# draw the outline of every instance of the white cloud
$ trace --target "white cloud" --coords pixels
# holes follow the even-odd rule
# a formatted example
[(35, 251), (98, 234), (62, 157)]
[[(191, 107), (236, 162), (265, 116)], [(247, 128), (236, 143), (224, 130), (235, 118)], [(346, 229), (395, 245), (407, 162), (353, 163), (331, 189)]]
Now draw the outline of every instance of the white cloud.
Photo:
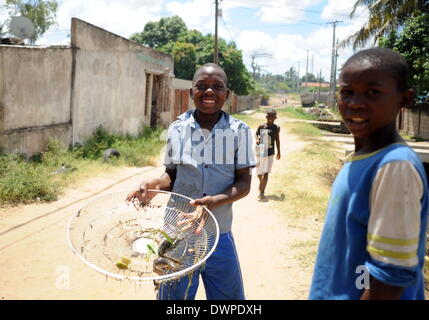
[(323, 0), (268, 0), (264, 1), (256, 0), (237, 1), (232, 0), (229, 4), (225, 4), (227, 9), (230, 9), (239, 7), (259, 9), (258, 14), (260, 18), (261, 22), (278, 23), (296, 23), (296, 21), (304, 19), (306, 14), (305, 9), (323, 2)]
[[(355, 1), (333, 0), (329, 0), (327, 5), (324, 8), (321, 17), (326, 19), (333, 20), (335, 19), (340, 20), (347, 22), (350, 22), (350, 14), (354, 6)], [(366, 18), (368, 14), (367, 8), (361, 6), (357, 8), (353, 21), (359, 18)]]
[(83, 0), (75, 0), (73, 1), (65, 1), (60, 5), (57, 17), (59, 29), (70, 29), (71, 17), (76, 17), (98, 26), (107, 30), (125, 37), (129, 37), (132, 33), (142, 31), (145, 24), (149, 21), (159, 19), (163, 1), (154, 1), (130, 0), (124, 1), (94, 0), (89, 1)]
[[(298, 20), (310, 20), (308, 13), (314, 14), (312, 7), (321, 3), (326, 3), (319, 17), (331, 21), (335, 19), (345, 21), (337, 25), (337, 37), (341, 40), (358, 30), (366, 20), (367, 10), (359, 8), (355, 18), (350, 20), (348, 16), (353, 6), (354, 1), (332, 0), (230, 0), (220, 2), (220, 6), (223, 10), (223, 16), (219, 23), (219, 36), (227, 40), (234, 40), (242, 51), (246, 65), (250, 65), (249, 53), (253, 51), (260, 51), (272, 54), (272, 58), (259, 58), (258, 63), (264, 66), (267, 71), (276, 74), (283, 73), (292, 66), (296, 66), (300, 60), (301, 76), (305, 71), (307, 50), (310, 50), (309, 64), (314, 54), (314, 61), (313, 73), (318, 73), (321, 67), (324, 79), (329, 79), (331, 58), (332, 34), (332, 25), (322, 25), (310, 34), (291, 34), (283, 33), (271, 35), (267, 32), (245, 30), (235, 27), (235, 18), (233, 9), (240, 8), (247, 8), (250, 15), (261, 21), (253, 21), (254, 24), (281, 23), (294, 23)], [(122, 1), (112, 0), (64, 0), (59, 2), (59, 10), (57, 16), (57, 25), (49, 30), (37, 43), (46, 45), (57, 44), (65, 44), (69, 42), (70, 23), (72, 17), (76, 17), (107, 30), (128, 38), (132, 33), (142, 31), (147, 21), (157, 21), (163, 16), (179, 15), (190, 29), (196, 29), (205, 34), (214, 32), (214, 5), (212, 0), (126, 0)], [(339, 66), (352, 54), (352, 49), (340, 49)], [(2, 10), (0, 10), (0, 20), (2, 16)], [(227, 29), (223, 22), (227, 23)]]
[(177, 15), (181, 17), (186, 24), (189, 29), (196, 29), (204, 33), (210, 32), (213, 33), (214, 25), (214, 18), (215, 10), (214, 5), (210, 2), (206, 0), (192, 0), (188, 2), (180, 3), (175, 1), (167, 3), (165, 7), (167, 11), (173, 15)]
[[(329, 80), (330, 74), (332, 51), (332, 41), (333, 37), (331, 25), (327, 25), (318, 29), (307, 36), (296, 34), (288, 34), (282, 33), (274, 37), (266, 33), (262, 32), (242, 31), (237, 40), (239, 48), (243, 50), (246, 64), (250, 67), (250, 62), (249, 53), (253, 51), (263, 52), (272, 54), (272, 58), (261, 58), (257, 60), (258, 64), (265, 66), (265, 70), (274, 74), (282, 74), (291, 67), (298, 68), (298, 61), (300, 65), (300, 74), (302, 77), (305, 73), (307, 61), (307, 50), (309, 50), (308, 67), (308, 71), (317, 75), (322, 68), (322, 75), (325, 80)], [(341, 39), (357, 30), (356, 24), (343, 25), (345, 26), (338, 25), (336, 31), (336, 36)], [(353, 53), (352, 49), (350, 48), (339, 49), (337, 67), (338, 69)], [(311, 62), (313, 56), (313, 64)]]
[[(308, 71), (317, 75), (322, 68), (322, 75), (325, 80), (329, 80), (330, 74), (332, 51), (333, 30), (332, 25), (324, 25), (314, 31), (306, 36), (298, 34), (289, 34), (283, 33), (273, 36), (263, 32), (242, 31), (238, 37), (238, 47), (243, 50), (247, 66), (250, 66), (249, 53), (255, 51), (271, 53), (273, 58), (258, 58), (258, 64), (265, 65), (265, 70), (274, 74), (282, 74), (292, 66), (298, 69), (298, 60), (300, 65), (300, 76), (305, 74), (307, 59), (307, 50), (309, 50)], [(337, 24), (336, 31), (336, 38), (340, 40), (344, 39), (355, 32), (365, 23), (367, 15), (367, 10), (361, 7), (357, 10), (355, 18), (351, 19), (348, 16), (352, 9), (354, 2), (338, 0), (329, 0), (321, 15), (322, 18), (332, 20), (338, 19), (344, 22)], [(337, 69), (354, 53), (350, 47), (338, 49), (339, 56), (337, 63)], [(272, 13), (271, 18), (271, 22), (277, 22), (280, 14)], [(298, 7), (300, 3), (288, 1), (288, 5)], [(305, 8), (310, 2), (302, 1), (301, 8)], [(250, 2), (255, 3), (261, 1), (246, 1), (246, 4)], [(264, 3), (271, 5), (270, 0)], [(306, 12), (303, 10), (297, 12)], [(311, 62), (313, 56), (313, 65)], [(277, 6), (281, 5), (280, 1)]]

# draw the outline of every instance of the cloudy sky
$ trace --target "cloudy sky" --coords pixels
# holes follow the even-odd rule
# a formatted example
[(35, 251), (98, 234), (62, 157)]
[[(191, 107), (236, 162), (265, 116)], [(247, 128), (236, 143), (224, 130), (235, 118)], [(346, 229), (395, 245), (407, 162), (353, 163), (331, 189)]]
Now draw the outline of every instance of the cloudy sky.
[[(308, 71), (317, 74), (322, 70), (322, 76), (329, 81), (332, 46), (333, 28), (329, 22), (338, 20), (336, 35), (340, 41), (361, 27), (367, 19), (367, 11), (363, 8), (357, 12), (357, 16), (350, 21), (349, 14), (356, 0), (221, 0), (222, 16), (219, 20), (219, 36), (229, 41), (234, 41), (243, 52), (246, 64), (250, 71), (250, 55), (256, 52), (270, 54), (270, 58), (258, 58), (257, 63), (262, 66), (263, 72), (270, 72), (274, 74), (282, 74), (291, 67), (297, 68), (299, 61), (301, 77), (305, 73), (308, 50)], [(183, 19), (189, 29), (196, 29), (204, 33), (214, 33), (214, 0), (59, 0), (59, 9), (57, 15), (57, 25), (53, 27), (37, 42), (41, 45), (68, 44), (69, 38), (71, 18), (77, 17), (121, 36), (128, 37), (135, 32), (142, 31), (146, 22), (158, 20), (162, 17), (177, 15)], [(353, 53), (349, 47), (339, 51), (338, 67)], [(0, 8), (0, 22), (5, 18), (5, 11)], [(0, 4), (4, 4), (5, 0), (0, 0)]]

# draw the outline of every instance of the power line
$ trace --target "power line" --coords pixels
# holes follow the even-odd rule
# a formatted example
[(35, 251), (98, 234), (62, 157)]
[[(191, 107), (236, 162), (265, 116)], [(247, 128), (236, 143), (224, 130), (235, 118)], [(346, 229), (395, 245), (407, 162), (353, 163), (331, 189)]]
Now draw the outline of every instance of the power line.
[[(317, 25), (324, 25), (324, 23), (318, 23), (310, 21), (304, 20), (295, 19), (291, 17), (284, 17), (285, 19), (294, 21), (302, 23)], [(241, 7), (242, 9), (251, 10), (253, 11), (254, 10), (246, 7)]]
[(236, 43), (232, 36), (231, 35), (231, 34), (228, 27), (227, 26), (224, 19), (223, 20), (223, 16), (221, 16), (221, 19), (224, 25), (224, 26), (228, 33), (231, 40), (232, 41), (235, 43)]
[(218, 10), (219, 1), (217, 0), (215, 0), (215, 33), (214, 52), (214, 63), (217, 64), (218, 64), (218, 22), (219, 8)]
[[(284, 5), (282, 6), (277, 6), (265, 4), (262, 6), (264, 7), (276, 9), (287, 9), (285, 8), (311, 13), (316, 13), (320, 14), (324, 12), (323, 11), (304, 9), (296, 7)], [(250, 7), (243, 6), (243, 1), (240, 1), (239, 6), (238, 6), (234, 8), (239, 8), (247, 10), (254, 10), (254, 8), (248, 8)], [(350, 18), (350, 14), (346, 14), (333, 11), (332, 12), (333, 14)], [(353, 17), (362, 17), (365, 15), (356, 15)], [(248, 5), (254, 5), (257, 9), (256, 4), (255, 4), (248, 3)], [(239, 2), (231, 1), (237, 3)]]
[(250, 29), (254, 28), (259, 29), (283, 28), (294, 28), (302, 26), (308, 25), (307, 23), (303, 23), (301, 24), (290, 24), (284, 25), (266, 26), (244, 26), (240, 28), (245, 29)]
[(337, 51), (337, 47), (335, 42), (336, 40), (336, 24), (339, 23), (344, 22), (336, 20), (328, 23), (333, 25), (333, 36), (332, 49), (331, 68), (330, 89), (329, 99), (328, 104), (330, 108), (334, 108), (336, 84), (336, 69)]

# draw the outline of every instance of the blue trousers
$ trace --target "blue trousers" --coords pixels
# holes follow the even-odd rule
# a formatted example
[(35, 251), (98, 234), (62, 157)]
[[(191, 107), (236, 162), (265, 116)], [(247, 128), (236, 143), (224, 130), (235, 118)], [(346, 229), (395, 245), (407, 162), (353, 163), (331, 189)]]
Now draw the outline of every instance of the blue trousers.
[(198, 289), (200, 274), (203, 281), (207, 299), (210, 300), (245, 300), (243, 284), (239, 262), (233, 237), (231, 232), (220, 235), (218, 244), (214, 252), (207, 260), (204, 266), (194, 271), (194, 272), (179, 279), (162, 283), (159, 288), (157, 300), (194, 300)]

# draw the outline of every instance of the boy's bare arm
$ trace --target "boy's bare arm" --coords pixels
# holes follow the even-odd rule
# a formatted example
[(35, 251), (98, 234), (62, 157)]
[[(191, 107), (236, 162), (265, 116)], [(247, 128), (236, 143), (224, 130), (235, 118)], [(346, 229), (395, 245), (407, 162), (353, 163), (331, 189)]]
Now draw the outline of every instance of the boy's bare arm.
[(128, 194), (126, 201), (130, 201), (135, 198), (142, 202), (148, 202), (155, 195), (152, 193), (146, 191), (150, 189), (158, 190), (171, 191), (173, 185), (176, 177), (176, 169), (167, 169), (160, 177), (145, 181), (142, 182), (139, 187), (139, 190), (134, 191)]
[(190, 202), (190, 204), (195, 205), (206, 205), (211, 210), (223, 205), (225, 205), (236, 201), (244, 197), (249, 193), (251, 184), (251, 175), (250, 170), (251, 170), (248, 166), (247, 168), (239, 169), (235, 171), (235, 176), (236, 176), (234, 184), (233, 184), (223, 192), (219, 194), (212, 196), (207, 196)]
[(278, 127), (278, 128), (275, 139), (276, 143), (277, 151), (277, 160), (279, 160), (281, 156), (280, 141), (280, 127)]
[(371, 278), (370, 287), (371, 288), (364, 290), (360, 300), (399, 300), (401, 296), (404, 289), (403, 287), (394, 286), (386, 284), (375, 279), (376, 278)]
[(256, 131), (255, 135), (256, 139), (255, 141), (258, 146), (260, 142), (260, 130), (262, 126), (260, 125)]

